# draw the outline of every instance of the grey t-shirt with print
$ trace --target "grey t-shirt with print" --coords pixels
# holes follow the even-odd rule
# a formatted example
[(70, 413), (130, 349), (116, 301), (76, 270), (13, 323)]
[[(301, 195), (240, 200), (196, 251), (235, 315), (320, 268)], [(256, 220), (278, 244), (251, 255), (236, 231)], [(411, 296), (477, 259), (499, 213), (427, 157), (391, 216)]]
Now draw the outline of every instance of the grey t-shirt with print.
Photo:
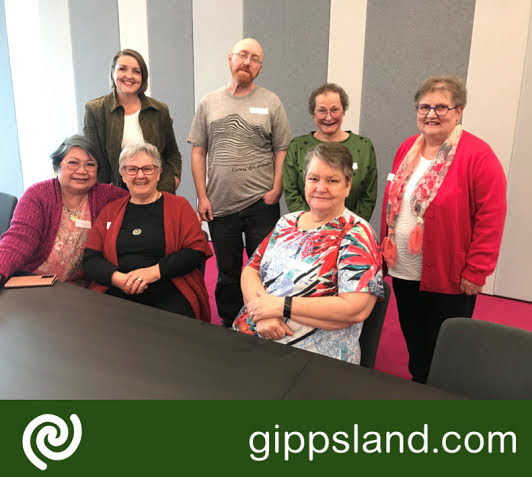
[(285, 110), (277, 95), (257, 85), (248, 95), (241, 97), (233, 96), (223, 87), (205, 96), (202, 100), (194, 117), (187, 140), (194, 145), (206, 148), (208, 152), (207, 167), (207, 195), (211, 203), (214, 216), (222, 216), (237, 212), (254, 203), (273, 187), (274, 167), (274, 152), (286, 149), (291, 139), (288, 121)]

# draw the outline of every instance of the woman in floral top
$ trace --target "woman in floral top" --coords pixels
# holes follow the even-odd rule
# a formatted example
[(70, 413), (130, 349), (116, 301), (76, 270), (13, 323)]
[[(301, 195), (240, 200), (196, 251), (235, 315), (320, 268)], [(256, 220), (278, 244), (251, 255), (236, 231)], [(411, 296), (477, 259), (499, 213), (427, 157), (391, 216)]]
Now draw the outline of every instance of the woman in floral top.
[(377, 299), (384, 296), (381, 266), (381, 257), (374, 232), (367, 222), (345, 208), (345, 200), (351, 187), (352, 157), (348, 149), (339, 143), (325, 142), (310, 150), (305, 161), (305, 198), (310, 207), (309, 211), (291, 213), (281, 218), (272, 232), (260, 245), (243, 271), (241, 283), (245, 304), (234, 323), (234, 329), (353, 363), (360, 363), (360, 347), (358, 342), (363, 322), (369, 315)]

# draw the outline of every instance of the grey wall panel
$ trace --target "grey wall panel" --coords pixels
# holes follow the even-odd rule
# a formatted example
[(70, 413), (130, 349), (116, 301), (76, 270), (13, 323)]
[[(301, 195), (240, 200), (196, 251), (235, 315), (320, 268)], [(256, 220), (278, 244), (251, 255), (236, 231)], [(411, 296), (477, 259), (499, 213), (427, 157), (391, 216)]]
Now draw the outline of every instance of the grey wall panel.
[[(508, 208), (505, 228), (495, 283), (494, 294), (528, 301), (532, 301), (532, 290), (528, 273), (532, 266), (532, 253), (530, 245), (530, 238), (532, 234), (532, 211), (530, 205), (530, 180), (532, 176), (532, 164), (530, 158), (530, 152), (532, 148), (532, 108), (532, 38), (529, 33), (527, 50), (514, 146), (508, 178)], [(532, 15), (530, 16), (530, 31), (532, 31)]]
[(379, 174), (379, 194), (371, 222), (377, 233), (380, 229), (380, 218), (383, 194), (387, 176), (391, 169), (395, 153), (399, 145), (409, 136), (418, 132), (413, 97), (418, 86), (428, 75), (445, 74), (454, 74), (466, 80), (475, 6), (475, 0), (429, 0), (422, 2), (414, 0), (368, 0), (360, 128), (360, 134), (369, 137), (375, 145)]
[[(256, 82), (275, 92), (280, 98), (287, 112), (293, 137), (304, 134), (316, 127), (307, 110), (308, 98), (311, 92), (327, 80), (330, 12), (330, 0), (273, 0), (266, 2), (262, 0), (244, 0), (244, 37), (255, 37), (262, 45), (265, 57), (262, 71)], [(282, 212), (286, 212), (284, 199), (281, 199)]]
[(0, 163), (3, 167), (0, 176), (0, 191), (20, 197), (23, 191), (22, 171), (21, 166), (17, 127), (9, 53), (6, 24), (4, 0), (0, 0), (0, 90), (2, 93), (0, 96), (0, 129), (2, 132), (2, 139), (0, 142)]
[(314, 124), (307, 111), (308, 97), (313, 90), (327, 80), (330, 9), (330, 0), (273, 0), (266, 2), (262, 0), (244, 0), (244, 37), (255, 37), (262, 45), (265, 56), (263, 70), (257, 81), (261, 85), (275, 92), (282, 100), (289, 118), (293, 136), (308, 133)]
[(84, 108), (87, 101), (110, 93), (110, 70), (112, 57), (120, 48), (119, 25), (117, 0), (93, 0), (89, 2), (82, 0), (69, 0), (69, 11), (74, 72), (78, 118), (80, 133), (83, 128)]
[(177, 193), (186, 197), (195, 209), (196, 203), (196, 196), (192, 178), (190, 162), (191, 146), (185, 143), (191, 122), (195, 112), (194, 105), (194, 76), (192, 0), (175, 0), (171, 2), (164, 0), (147, 0), (148, 30), (150, 65), (150, 75), (151, 93), (153, 97), (168, 104), (174, 123), (174, 130), (183, 161), (181, 184)]

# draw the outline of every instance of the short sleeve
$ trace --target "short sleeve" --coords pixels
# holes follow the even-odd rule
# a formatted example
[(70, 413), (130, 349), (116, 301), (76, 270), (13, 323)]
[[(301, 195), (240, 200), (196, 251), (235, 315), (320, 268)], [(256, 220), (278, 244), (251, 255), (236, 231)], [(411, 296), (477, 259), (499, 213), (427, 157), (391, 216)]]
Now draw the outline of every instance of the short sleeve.
[(272, 143), (273, 151), (276, 152), (287, 149), (291, 140), (291, 133), (287, 115), (282, 103), (278, 100), (279, 102), (277, 107), (272, 116)]
[(192, 144), (192, 145), (201, 147), (208, 148), (208, 134), (206, 117), (205, 110), (205, 100), (202, 100), (197, 110), (192, 122), (187, 140), (187, 142)]
[(384, 298), (383, 278), (382, 271), (382, 259), (374, 231), (366, 221), (356, 223), (347, 233), (341, 243), (338, 258), (338, 293), (359, 292), (371, 293), (379, 298)]

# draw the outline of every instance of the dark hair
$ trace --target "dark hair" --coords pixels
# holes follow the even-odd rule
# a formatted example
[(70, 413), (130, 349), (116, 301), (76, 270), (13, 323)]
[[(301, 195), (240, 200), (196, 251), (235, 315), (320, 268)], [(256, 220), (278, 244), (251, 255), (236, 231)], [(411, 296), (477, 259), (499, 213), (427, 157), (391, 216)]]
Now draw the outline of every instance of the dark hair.
[(442, 75), (440, 76), (431, 76), (424, 80), (415, 95), (415, 103), (418, 104), (419, 100), (429, 92), (442, 91), (446, 91), (450, 93), (454, 106), (458, 106), (465, 107), (467, 102), (467, 90), (464, 81), (456, 76), (452, 75)]
[(111, 86), (114, 92), (116, 90), (116, 86), (113, 77), (113, 73), (119, 58), (122, 56), (130, 56), (136, 59), (139, 64), (141, 71), (142, 79), (140, 87), (138, 91), (138, 95), (145, 93), (148, 85), (148, 71), (147, 66), (141, 54), (134, 50), (130, 49), (124, 49), (117, 52), (113, 58), (112, 63), (110, 75), (111, 79)]
[(90, 156), (98, 162), (98, 159), (95, 154), (93, 144), (85, 136), (77, 135), (77, 134), (66, 138), (59, 146), (50, 156), (52, 163), (54, 172), (58, 172), (60, 164), (69, 151), (73, 147), (79, 147), (82, 149)]
[(316, 104), (316, 97), (321, 94), (330, 93), (336, 93), (339, 95), (342, 107), (345, 113), (349, 106), (349, 99), (347, 94), (343, 88), (338, 85), (334, 83), (326, 83), (321, 86), (313, 91), (310, 96), (308, 106), (309, 104), (309, 114), (314, 115), (315, 108)]
[(342, 172), (346, 180), (346, 184), (352, 179), (353, 169), (353, 158), (349, 149), (342, 144), (337, 142), (322, 142), (307, 151), (304, 166), (304, 176), (305, 180), (312, 159), (317, 158), (319, 159), (331, 167)]

